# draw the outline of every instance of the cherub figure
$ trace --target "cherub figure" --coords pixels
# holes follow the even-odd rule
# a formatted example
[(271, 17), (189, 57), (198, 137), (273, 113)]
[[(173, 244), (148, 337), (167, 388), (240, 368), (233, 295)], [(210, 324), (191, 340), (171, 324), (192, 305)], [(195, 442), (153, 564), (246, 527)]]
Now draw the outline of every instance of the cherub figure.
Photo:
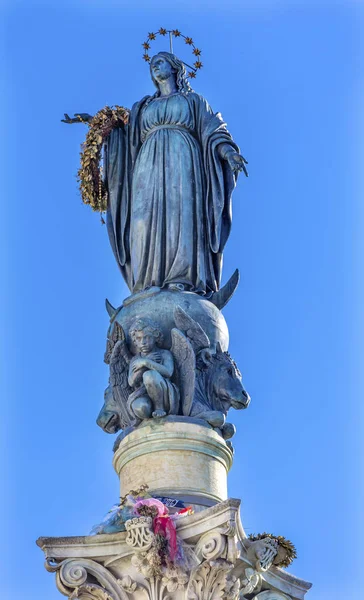
[(171, 352), (160, 347), (163, 340), (163, 335), (158, 325), (148, 319), (136, 319), (129, 332), (130, 337), (137, 352), (131, 359), (129, 364), (128, 381), (130, 387), (134, 390), (128, 399), (129, 408), (140, 419), (163, 417), (167, 414), (178, 414), (179, 394), (177, 387), (171, 380), (174, 370), (174, 360)]

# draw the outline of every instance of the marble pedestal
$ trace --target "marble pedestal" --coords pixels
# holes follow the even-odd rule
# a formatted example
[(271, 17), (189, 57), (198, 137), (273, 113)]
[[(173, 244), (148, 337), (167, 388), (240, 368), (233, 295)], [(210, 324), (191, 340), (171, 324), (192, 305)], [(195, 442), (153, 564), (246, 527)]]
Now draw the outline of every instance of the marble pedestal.
[(176, 497), (195, 506), (207, 507), (227, 499), (227, 474), (232, 464), (233, 453), (222, 437), (214, 430), (200, 423), (177, 417), (172, 420), (164, 419), (151, 419), (122, 439), (114, 456), (113, 465), (120, 479), (120, 496), (123, 496), (132, 489), (136, 489), (143, 484), (147, 484), (152, 495)]

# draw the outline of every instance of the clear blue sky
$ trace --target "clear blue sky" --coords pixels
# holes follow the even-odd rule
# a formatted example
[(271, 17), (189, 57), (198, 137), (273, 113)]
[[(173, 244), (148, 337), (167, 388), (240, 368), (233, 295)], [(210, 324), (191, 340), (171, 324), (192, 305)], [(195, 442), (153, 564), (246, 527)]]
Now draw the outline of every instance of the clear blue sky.
[[(108, 103), (129, 106), (153, 89), (140, 47), (148, 31), (178, 27), (202, 48), (204, 68), (193, 85), (223, 116), (249, 164), (250, 179), (241, 178), (235, 194), (233, 231), (225, 253), (224, 281), (238, 266), (243, 276), (237, 293), (224, 313), (231, 328), (231, 351), (243, 372), (245, 385), (253, 399), (248, 410), (232, 416), (239, 430), (235, 439), (236, 458), (229, 480), (229, 495), (242, 498), (242, 519), (247, 532), (269, 531), (291, 538), (300, 554), (290, 571), (314, 583), (309, 600), (357, 600), (364, 533), (360, 517), (363, 500), (362, 472), (363, 332), (363, 65), (363, 2), (260, 0), (120, 2), (110, 0), (46, 2), (9, 0), (2, 3), (2, 96), (1, 259), (3, 263), (2, 360), (3, 383), (2, 453), (6, 498), (3, 508), (2, 562), (8, 576), (2, 578), (2, 595), (17, 600), (60, 599), (52, 576), (43, 569), (43, 555), (34, 542), (39, 535), (85, 535), (118, 498), (118, 481), (111, 465), (113, 439), (95, 425), (108, 375), (103, 356), (108, 318), (103, 304), (106, 296), (116, 306), (127, 295), (98, 216), (81, 204), (76, 182), (80, 145), (86, 132), (84, 125), (69, 127), (59, 122), (64, 112), (94, 112)], [(181, 58), (189, 59), (182, 45)]]

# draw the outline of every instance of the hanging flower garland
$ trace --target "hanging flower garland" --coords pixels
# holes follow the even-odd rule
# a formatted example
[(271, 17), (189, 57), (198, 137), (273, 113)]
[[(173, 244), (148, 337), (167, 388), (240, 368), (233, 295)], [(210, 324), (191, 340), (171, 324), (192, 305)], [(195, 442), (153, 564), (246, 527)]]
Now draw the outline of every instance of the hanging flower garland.
[(117, 105), (113, 107), (106, 106), (97, 113), (88, 124), (89, 128), (85, 141), (81, 147), (80, 159), (81, 164), (77, 177), (83, 203), (90, 205), (93, 210), (101, 213), (106, 211), (107, 207), (107, 191), (104, 184), (102, 175), (101, 158), (102, 147), (105, 140), (112, 130), (123, 126), (128, 122), (130, 111), (123, 107)]

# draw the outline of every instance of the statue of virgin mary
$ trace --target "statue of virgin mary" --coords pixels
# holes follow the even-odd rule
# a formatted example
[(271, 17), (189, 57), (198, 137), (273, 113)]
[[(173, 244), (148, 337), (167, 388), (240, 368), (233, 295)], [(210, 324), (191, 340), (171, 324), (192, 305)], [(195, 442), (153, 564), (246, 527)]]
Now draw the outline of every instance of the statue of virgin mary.
[(112, 130), (105, 144), (105, 178), (108, 194), (107, 229), (114, 255), (129, 289), (134, 293), (156, 286), (163, 288), (192, 291), (201, 294), (211, 294), (219, 289), (222, 264), (222, 254), (231, 229), (231, 198), (239, 170), (247, 173), (244, 159), (240, 153), (219, 113), (214, 113), (205, 99), (192, 90), (186, 76), (184, 64), (171, 53), (161, 52), (152, 58), (150, 65), (151, 77), (158, 91), (152, 96), (146, 96), (132, 107), (128, 124)]

